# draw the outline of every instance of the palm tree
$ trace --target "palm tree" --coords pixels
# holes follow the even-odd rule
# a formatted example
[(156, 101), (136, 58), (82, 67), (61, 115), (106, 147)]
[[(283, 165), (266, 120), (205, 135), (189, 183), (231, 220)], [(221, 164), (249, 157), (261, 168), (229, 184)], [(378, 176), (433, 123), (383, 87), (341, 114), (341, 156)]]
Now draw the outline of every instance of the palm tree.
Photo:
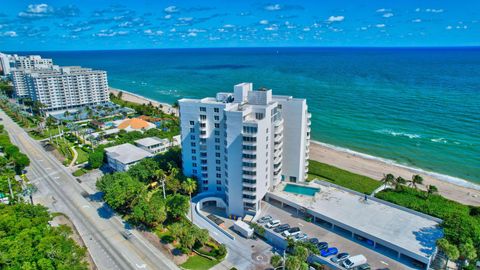
[(161, 169), (157, 169), (159, 170), (155, 170), (155, 177), (159, 183), (160, 182), (161, 182), (163, 191), (163, 198), (166, 199), (165, 182), (166, 175), (164, 171)]
[(382, 179), (380, 180), (384, 183), (385, 189), (389, 183), (390, 184), (394, 185), (395, 183), (395, 179), (394, 175), (389, 173), (389, 174), (384, 175)]
[(419, 187), (416, 185), (420, 185), (423, 184), (423, 178), (419, 175), (413, 175), (412, 178), (413, 179), (407, 182), (409, 182), (409, 186), (414, 188), (416, 189)]
[(438, 193), (438, 188), (436, 186), (432, 185), (428, 185), (427, 188), (427, 198), (430, 195), (437, 193)]
[[(182, 188), (185, 192), (189, 194), (190, 199), (190, 203), (191, 205), (192, 198), (191, 194), (195, 192), (197, 188), (197, 184), (196, 181), (191, 178), (187, 178), (182, 184)], [(190, 209), (191, 218), (192, 224), (193, 222), (193, 211), (194, 210)]]

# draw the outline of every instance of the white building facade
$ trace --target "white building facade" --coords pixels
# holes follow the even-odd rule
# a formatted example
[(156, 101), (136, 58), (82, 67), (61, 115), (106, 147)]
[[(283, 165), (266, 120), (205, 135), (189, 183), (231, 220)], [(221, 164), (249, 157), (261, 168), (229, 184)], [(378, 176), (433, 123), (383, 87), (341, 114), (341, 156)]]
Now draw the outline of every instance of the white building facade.
[(29, 97), (34, 101), (38, 101), (45, 105), (44, 110), (51, 111), (65, 110), (87, 105), (100, 104), (109, 101), (107, 75), (105, 71), (95, 70), (79, 67), (63, 67), (53, 66), (52, 69), (20, 69), (12, 71), (12, 79), (16, 97)]
[(310, 117), (305, 99), (296, 99), (289, 96), (272, 96), (272, 90), (262, 89), (254, 91), (252, 83), (243, 83), (234, 86), (234, 93), (218, 93), (216, 98), (192, 99), (183, 99), (179, 100), (181, 125), (183, 170), (185, 175), (198, 179), (200, 191), (212, 193), (226, 199), (228, 215), (242, 216), (256, 213), (260, 207), (260, 203), (267, 191), (272, 189), (281, 181), (304, 182), (308, 169), (308, 153), (310, 134)]

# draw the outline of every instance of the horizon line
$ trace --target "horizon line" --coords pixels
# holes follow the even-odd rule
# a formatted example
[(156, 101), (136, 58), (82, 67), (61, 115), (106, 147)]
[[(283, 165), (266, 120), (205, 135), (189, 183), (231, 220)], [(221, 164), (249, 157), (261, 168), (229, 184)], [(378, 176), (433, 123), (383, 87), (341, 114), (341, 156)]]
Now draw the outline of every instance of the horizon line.
[(221, 49), (480, 49), (480, 45), (460, 45), (458, 46), (251, 46), (225, 47), (221, 46), (217, 47), (175, 47), (153, 48), (136, 48), (114, 49), (85, 49), (71, 50), (67, 49), (53, 50), (21, 50), (15, 51), (7, 50), (3, 51), (1, 49), (0, 52), (8, 53), (21, 52), (75, 52), (98, 51), (131, 51), (138, 50), (136, 51), (145, 50), (198, 50)]

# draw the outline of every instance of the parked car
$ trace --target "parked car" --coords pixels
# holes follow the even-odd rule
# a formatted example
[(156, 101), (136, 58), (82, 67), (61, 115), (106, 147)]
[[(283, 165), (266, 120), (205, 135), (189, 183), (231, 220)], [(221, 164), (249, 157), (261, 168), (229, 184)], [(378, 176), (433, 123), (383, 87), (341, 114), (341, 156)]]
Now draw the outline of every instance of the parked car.
[(321, 242), (317, 244), (317, 247), (319, 251), (321, 251), (328, 248), (328, 243), (326, 242)]
[(359, 268), (356, 269), (361, 270), (371, 270), (371, 268), (369, 264), (368, 263), (364, 263), (366, 264), (363, 264), (357, 267)]
[(279, 233), (281, 233), (289, 229), (290, 229), (290, 225), (288, 224), (284, 224), (280, 225), (274, 229), (274, 232)]
[(365, 256), (363, 255), (357, 255), (350, 257), (345, 260), (341, 263), (342, 266), (348, 269), (351, 269), (356, 267), (367, 263), (367, 260)]
[(271, 229), (276, 227), (280, 225), (281, 221), (279, 220), (272, 220), (268, 222), (265, 226), (267, 228)]
[(317, 245), (319, 242), (318, 238), (312, 238), (308, 239), (308, 242), (313, 243), (311, 244)]
[(132, 236), (133, 235), (131, 231), (129, 230), (123, 230), (125, 231), (121, 231), (123, 232), (121, 233), (124, 238), (126, 239), (130, 239)]
[(303, 241), (307, 239), (308, 237), (309, 236), (305, 233), (300, 233), (296, 235), (294, 239), (294, 241)]
[(349, 257), (349, 254), (347, 253), (340, 253), (330, 259), (332, 262), (337, 264), (341, 262)]
[(258, 223), (260, 224), (269, 222), (273, 219), (272, 216), (268, 215), (266, 216), (264, 216), (257, 220), (257, 224)]
[(338, 253), (338, 249), (335, 247), (331, 247), (320, 251), (322, 257), (327, 257), (332, 255), (336, 255)]
[(282, 235), (285, 237), (293, 237), (298, 234), (301, 233), (300, 228), (298, 227), (293, 227), (283, 232)]

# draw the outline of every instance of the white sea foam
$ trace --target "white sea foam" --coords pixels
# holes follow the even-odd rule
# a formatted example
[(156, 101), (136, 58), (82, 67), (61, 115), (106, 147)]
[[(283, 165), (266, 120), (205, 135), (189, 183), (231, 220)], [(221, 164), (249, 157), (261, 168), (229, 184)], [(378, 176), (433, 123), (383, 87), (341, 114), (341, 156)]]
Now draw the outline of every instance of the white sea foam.
[(433, 142), (442, 143), (446, 144), (448, 141), (444, 138), (434, 138), (430, 140)]
[(376, 133), (391, 135), (397, 137), (395, 136), (400, 136), (407, 137), (411, 139), (421, 138), (421, 135), (417, 134), (408, 133), (404, 132), (400, 132), (389, 129), (383, 129), (379, 130), (375, 130)]
[(406, 169), (413, 173), (418, 174), (424, 174), (435, 178), (442, 181), (451, 183), (460, 186), (477, 190), (480, 190), (480, 185), (471, 182), (461, 178), (456, 177), (425, 170), (415, 167), (405, 165), (389, 159), (374, 156), (355, 151), (350, 149), (336, 146), (312, 140), (311, 142), (337, 151), (346, 153), (363, 158), (378, 161)]

